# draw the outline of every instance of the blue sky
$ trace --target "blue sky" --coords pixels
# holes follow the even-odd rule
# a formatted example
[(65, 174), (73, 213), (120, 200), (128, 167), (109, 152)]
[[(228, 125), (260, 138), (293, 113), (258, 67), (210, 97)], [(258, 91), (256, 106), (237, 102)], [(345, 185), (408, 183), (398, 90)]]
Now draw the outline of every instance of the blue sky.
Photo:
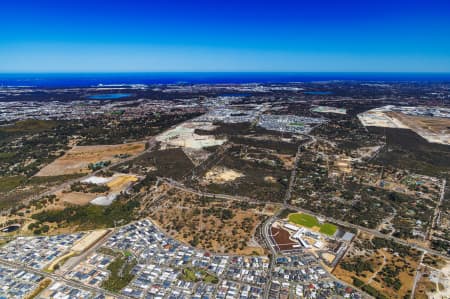
[(175, 0), (113, 1), (57, 0), (13, 1), (3, 0), (0, 7), (0, 72), (88, 72), (143, 71), (363, 71), (390, 72), (450, 72), (450, 1), (399, 1), (391, 0), (363, 1), (284, 0), (270, 1), (213, 1), (179, 1)]

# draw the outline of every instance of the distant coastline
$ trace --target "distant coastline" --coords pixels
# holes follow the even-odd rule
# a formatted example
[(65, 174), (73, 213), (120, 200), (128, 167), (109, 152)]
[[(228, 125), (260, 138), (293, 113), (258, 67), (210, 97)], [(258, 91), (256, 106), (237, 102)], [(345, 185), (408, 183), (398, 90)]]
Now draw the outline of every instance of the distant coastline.
[(344, 81), (385, 82), (408, 81), (433, 82), (450, 82), (450, 73), (392, 73), (370, 72), (365, 73), (357, 72), (278, 72), (280, 73), (268, 72), (151, 72), (147, 73), (0, 73), (0, 87), (18, 87), (22, 86), (31, 87), (53, 88), (70, 87), (89, 87), (101, 84), (107, 85), (112, 84), (220, 84), (271, 83), (283, 83), (304, 82), (327, 81)]

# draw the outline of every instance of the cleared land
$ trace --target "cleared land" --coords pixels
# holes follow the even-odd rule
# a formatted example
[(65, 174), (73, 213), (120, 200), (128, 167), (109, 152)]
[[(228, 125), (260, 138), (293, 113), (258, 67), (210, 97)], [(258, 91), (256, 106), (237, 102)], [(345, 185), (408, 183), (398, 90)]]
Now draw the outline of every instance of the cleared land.
[(109, 231), (105, 229), (101, 229), (99, 230), (95, 230), (91, 232), (85, 236), (74, 245), (71, 250), (75, 251), (76, 252), (83, 252), (89, 248), (93, 245)]
[(113, 163), (119, 161), (118, 155), (135, 155), (145, 150), (145, 142), (136, 142), (127, 144), (111, 145), (79, 146), (76, 146), (70, 150), (63, 156), (59, 158), (39, 171), (35, 176), (50, 176), (71, 174), (78, 173), (87, 173), (90, 171), (88, 167), (89, 163), (94, 163), (102, 161), (110, 161)]
[(60, 192), (56, 194), (58, 198), (60, 198), (62, 202), (63, 202), (76, 205), (85, 205), (89, 203), (91, 201), (99, 195), (94, 193), (75, 192), (71, 192), (67, 193)]
[[(89, 203), (103, 202), (100, 200), (95, 200), (101, 197), (115, 198), (118, 194), (128, 188), (132, 184), (140, 180), (137, 176), (130, 174), (115, 173), (112, 177), (102, 177), (92, 176), (82, 181), (80, 186), (87, 185), (95, 187), (91, 189), (88, 188), (83, 190), (65, 190), (54, 194), (63, 202), (76, 205), (85, 205)], [(98, 191), (94, 191), (96, 186), (105, 187), (105, 190)], [(106, 200), (107, 204), (102, 205), (109, 205), (112, 200)]]
[(214, 183), (221, 184), (236, 180), (237, 179), (243, 176), (243, 174), (234, 170), (223, 167), (214, 167), (208, 171), (205, 175), (204, 179), (205, 183)]
[(423, 130), (424, 132), (428, 131), (435, 134), (449, 133), (450, 119), (448, 118), (429, 117), (423, 116), (413, 116), (402, 113), (396, 112), (388, 112), (387, 114), (398, 119), (412, 129)]
[(392, 111), (392, 107), (386, 106), (367, 111), (358, 115), (358, 117), (364, 126), (373, 127), (382, 127), (404, 129), (410, 129), (426, 140), (431, 143), (436, 143), (448, 145), (450, 144), (450, 118), (434, 117), (414, 115), (411, 115), (396, 111)]
[(111, 180), (107, 183), (106, 184), (110, 189), (113, 192), (118, 192), (122, 191), (128, 186), (133, 183), (139, 181), (138, 177), (134, 175), (119, 174), (114, 176), (113, 176)]
[(182, 147), (200, 150), (206, 147), (221, 145), (226, 142), (226, 139), (215, 138), (213, 135), (199, 135), (195, 133), (196, 130), (209, 131), (217, 128), (210, 123), (198, 122), (187, 122), (180, 125), (173, 129), (167, 131), (157, 137), (157, 141), (162, 142), (162, 149), (174, 147)]
[(157, 141), (161, 142), (161, 149), (164, 150), (172, 148), (181, 148), (187, 156), (196, 166), (207, 159), (211, 153), (205, 149), (213, 147), (220, 146), (225, 143), (228, 139), (216, 137), (211, 134), (197, 134), (196, 131), (206, 132), (207, 133), (216, 128), (211, 122), (197, 122), (193, 121), (184, 123), (172, 129), (165, 132), (157, 137)]
[(291, 240), (290, 239), (290, 233), (286, 230), (282, 228), (272, 227), (271, 228), (271, 233), (272, 237), (276, 244), (276, 245), (280, 251), (288, 251), (294, 249), (294, 246), (298, 246), (298, 243)]
[(345, 115), (346, 114), (346, 110), (345, 108), (341, 108), (328, 106), (318, 106), (311, 109), (312, 112), (325, 113), (332, 113)]

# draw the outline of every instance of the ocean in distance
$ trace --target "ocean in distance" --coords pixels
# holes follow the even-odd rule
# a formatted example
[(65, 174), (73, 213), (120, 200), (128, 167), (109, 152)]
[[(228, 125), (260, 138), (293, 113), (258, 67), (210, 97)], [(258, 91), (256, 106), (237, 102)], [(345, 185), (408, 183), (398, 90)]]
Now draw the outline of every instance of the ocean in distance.
[(109, 94), (99, 94), (88, 96), (89, 99), (98, 100), (108, 100), (125, 98), (129, 97), (133, 94), (125, 93), (113, 93)]
[(262, 72), (152, 72), (150, 73), (36, 73), (0, 73), (0, 87), (11, 86), (21, 86), (55, 88), (68, 87), (85, 87), (96, 86), (100, 84), (108, 85), (115, 84), (193, 84), (208, 83), (212, 84), (229, 83), (280, 83), (326, 81), (340, 80), (384, 82), (406, 81), (441, 82), (450, 82), (450, 73), (362, 73), (300, 72), (296, 73), (290, 72), (270, 73)]

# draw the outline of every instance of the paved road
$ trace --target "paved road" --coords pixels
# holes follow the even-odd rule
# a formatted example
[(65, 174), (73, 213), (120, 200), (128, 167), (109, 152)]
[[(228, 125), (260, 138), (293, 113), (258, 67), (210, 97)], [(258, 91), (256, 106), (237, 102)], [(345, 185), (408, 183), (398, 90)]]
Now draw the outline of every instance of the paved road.
[(114, 296), (116, 298), (125, 299), (132, 298), (130, 297), (119, 294), (113, 293), (103, 289), (83, 284), (83, 283), (67, 279), (62, 276), (58, 274), (46, 272), (42, 270), (36, 269), (23, 264), (2, 260), (0, 258), (0, 264), (1, 264), (30, 272), (36, 274), (40, 275), (47, 278), (51, 278), (54, 281), (58, 281), (63, 282), (70, 286), (94, 293), (106, 295), (110, 296)]
[[(299, 211), (323, 218), (330, 222), (335, 223), (343, 227), (348, 227), (372, 234), (378, 237), (388, 239), (404, 245), (412, 247), (422, 251), (427, 252), (448, 258), (447, 256), (437, 251), (417, 245), (389, 235), (383, 234), (376, 230), (357, 225), (322, 215), (314, 212), (290, 205), (288, 203), (295, 180), (297, 168), (295, 166), (290, 177), (289, 185), (285, 196), (283, 199), (283, 207)], [(58, 281), (62, 281), (72, 286), (89, 291), (118, 297), (119, 298), (129, 298), (129, 297), (109, 292), (102, 289), (85, 285), (81, 283), (64, 278), (61, 274), (53, 273), (49, 273), (26, 266), (21, 264), (0, 260), (0, 263), (10, 266), (26, 270)], [(183, 184), (168, 178), (161, 178), (159, 179), (174, 188), (195, 194), (201, 196), (212, 197), (227, 200), (235, 200), (256, 203), (270, 203), (241, 196), (235, 196), (224, 194), (207, 193), (184, 186)], [(277, 218), (283, 209), (281, 209), (266, 221), (262, 227), (262, 233), (269, 249), (275, 258), (277, 251), (272, 247), (270, 228), (272, 224)], [(148, 148), (140, 154), (122, 160), (116, 163), (110, 165), (102, 170), (107, 170), (122, 163), (129, 161), (150, 152), (156, 144), (156, 135), (150, 139)], [(93, 172), (82, 178), (78, 178), (62, 184), (49, 191), (42, 193), (38, 197), (48, 195), (61, 190), (67, 187), (71, 184), (75, 182), (96, 174), (98, 172)], [(296, 166), (300, 155), (301, 149), (317, 140), (314, 136), (309, 136), (311, 139), (307, 142), (299, 146), (295, 161)], [(85, 256), (100, 246), (103, 242), (99, 242), (81, 256)], [(76, 263), (67, 270), (62, 272), (67, 273)], [(80, 257), (77, 261), (81, 260)], [(443, 193), (441, 199), (443, 198)]]
[(103, 237), (96, 241), (96, 243), (82, 253), (69, 259), (61, 268), (56, 271), (55, 270), (55, 274), (60, 274), (64, 276), (64, 275), (68, 274), (71, 270), (88, 256), (95, 251), (102, 245), (106, 242), (109, 237), (114, 233), (114, 229), (111, 229), (107, 231)]
[[(331, 222), (343, 227), (352, 228), (365, 232), (369, 233), (377, 237), (388, 239), (407, 246), (443, 257), (448, 258), (449, 257), (440, 252), (420, 245), (409, 242), (405, 240), (382, 233), (374, 229), (372, 229), (344, 221), (330, 217), (308, 210), (295, 206), (294, 206), (285, 203), (282, 207), (294, 210), (313, 215), (314, 216), (322, 218), (329, 222)], [(235, 196), (223, 194), (217, 194), (207, 193), (192, 189), (185, 186), (181, 183), (175, 181), (171, 179), (162, 179), (165, 183), (175, 188), (183, 191), (192, 193), (200, 196), (213, 197), (219, 199), (243, 201), (251, 203), (269, 203), (273, 204), (274, 202), (260, 201), (246, 197), (239, 196)], [(267, 224), (274, 219), (276, 215), (274, 215), (266, 221)], [(268, 237), (268, 228), (263, 227), (265, 233)]]
[(339, 220), (334, 218), (328, 217), (314, 212), (300, 208), (295, 206), (287, 205), (288, 208), (293, 209), (319, 217), (323, 218), (328, 221), (335, 223), (343, 227), (348, 227), (356, 229), (361, 231), (366, 232), (378, 237), (394, 241), (403, 245), (411, 247), (419, 250), (437, 255), (448, 259), (448, 256), (438, 251), (416, 244), (409, 242), (405, 240), (382, 233), (374, 229), (372, 229), (358, 225)]

